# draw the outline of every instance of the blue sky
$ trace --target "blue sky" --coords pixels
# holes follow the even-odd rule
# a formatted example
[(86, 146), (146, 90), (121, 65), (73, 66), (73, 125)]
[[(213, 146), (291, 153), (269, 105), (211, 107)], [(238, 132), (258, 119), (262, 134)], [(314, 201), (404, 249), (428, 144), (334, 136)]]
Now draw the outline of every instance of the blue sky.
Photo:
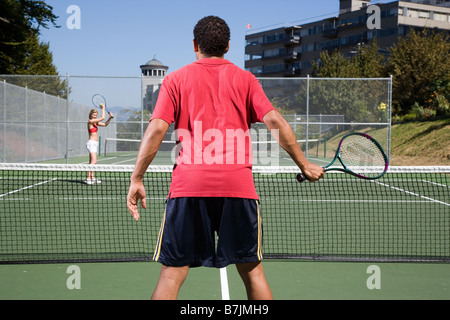
[[(57, 21), (60, 28), (41, 29), (40, 41), (49, 42), (53, 57), (53, 61), (60, 75), (95, 76), (119, 76), (140, 77), (140, 66), (155, 57), (169, 67), (169, 73), (195, 60), (192, 44), (192, 30), (198, 20), (208, 15), (216, 15), (226, 20), (231, 30), (231, 49), (225, 57), (240, 67), (244, 68), (245, 35), (247, 31), (247, 24), (251, 24), (253, 30), (272, 26), (276, 27), (285, 24), (300, 24), (338, 15), (339, 7), (339, 0), (220, 0), (82, 0), (45, 0), (47, 4), (53, 7), (54, 14), (59, 17)], [(98, 86), (97, 91), (104, 90), (100, 85), (80, 79), (75, 79), (72, 83), (74, 100), (81, 100), (76, 96), (80, 91), (79, 87), (84, 85), (83, 93), (78, 95), (85, 97), (81, 102), (86, 103), (90, 92), (85, 88)], [(66, 12), (72, 4), (80, 8), (80, 29), (68, 29), (67, 20), (71, 21), (72, 12)], [(133, 95), (140, 95), (131, 79), (129, 84), (124, 84), (122, 89), (133, 88)], [(121, 102), (116, 96), (117, 105), (134, 104), (138, 102)], [(392, 2), (376, 0), (373, 4)], [(105, 82), (104, 87), (114, 87)]]
[[(49, 0), (45, 2), (54, 8), (53, 12), (59, 17), (58, 21), (59, 29), (53, 27), (41, 30), (41, 41), (50, 42), (50, 48), (53, 53), (54, 62), (60, 74), (83, 75), (128, 76), (140, 76), (139, 66), (155, 57), (169, 67), (169, 73), (193, 61), (195, 57), (192, 48), (192, 29), (197, 21), (206, 15), (218, 15), (228, 22), (231, 30), (231, 48), (226, 58), (243, 68), (246, 25), (251, 24), (252, 30), (273, 25), (296, 22), (303, 23), (337, 15), (339, 8), (339, 0), (251, 0), (229, 0), (223, 1), (209, 0)], [(65, 23), (71, 16), (66, 9), (71, 5), (77, 5), (80, 9), (81, 29), (69, 29)], [(377, 4), (391, 1), (372, 1)]]

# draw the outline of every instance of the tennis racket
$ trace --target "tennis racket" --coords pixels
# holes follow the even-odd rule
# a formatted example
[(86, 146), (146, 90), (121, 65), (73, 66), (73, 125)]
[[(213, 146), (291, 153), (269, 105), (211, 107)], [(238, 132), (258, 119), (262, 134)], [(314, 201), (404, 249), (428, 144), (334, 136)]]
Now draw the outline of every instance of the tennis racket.
[[(388, 166), (388, 159), (383, 149), (377, 141), (369, 135), (362, 133), (351, 133), (344, 136), (340, 142), (334, 158), (331, 163), (324, 167), (325, 171), (340, 171), (350, 174), (359, 178), (372, 180), (380, 178), (387, 172)], [(302, 173), (297, 174), (297, 180), (300, 182), (307, 180), (306, 176)], [(337, 159), (343, 167), (331, 167), (336, 161)]]
[(92, 102), (95, 107), (100, 108), (102, 107), (99, 105), (103, 104), (105, 106), (105, 110), (107, 111), (110, 116), (111, 114), (111, 113), (108, 109), (106, 104), (106, 100), (102, 95), (98, 94), (94, 94), (92, 97)]

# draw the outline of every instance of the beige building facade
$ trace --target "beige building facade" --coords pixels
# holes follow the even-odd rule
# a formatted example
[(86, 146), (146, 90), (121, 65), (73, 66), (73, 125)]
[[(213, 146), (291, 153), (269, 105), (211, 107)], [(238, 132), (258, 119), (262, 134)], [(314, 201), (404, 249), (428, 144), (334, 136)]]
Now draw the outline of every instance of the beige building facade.
[(384, 4), (371, 5), (370, 1), (362, 0), (340, 0), (339, 16), (300, 25), (287, 25), (276, 28), (251, 31), (246, 34), (245, 61), (245, 69), (259, 77), (304, 77), (312, 74), (312, 62), (319, 59), (320, 52), (326, 50), (331, 52), (337, 49), (346, 57), (357, 52), (358, 46), (371, 44), (376, 38), (380, 52), (387, 55), (387, 49), (397, 42), (399, 37), (404, 37), (412, 28), (417, 29), (427, 28), (433, 30), (450, 33), (450, 0), (406, 1), (396, 1)]

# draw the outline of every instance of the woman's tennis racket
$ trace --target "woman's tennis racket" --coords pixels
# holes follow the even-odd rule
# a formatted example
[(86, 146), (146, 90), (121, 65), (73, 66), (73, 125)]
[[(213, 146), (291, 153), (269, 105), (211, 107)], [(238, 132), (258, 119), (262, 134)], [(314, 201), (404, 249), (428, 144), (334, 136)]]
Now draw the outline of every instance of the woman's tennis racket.
[[(387, 172), (388, 166), (388, 159), (383, 149), (377, 141), (368, 135), (363, 133), (351, 133), (344, 136), (340, 142), (334, 158), (331, 163), (324, 167), (325, 171), (339, 171), (348, 173), (359, 178), (372, 180), (380, 178)], [(297, 174), (297, 180), (300, 182), (307, 180), (306, 176), (302, 173)], [(342, 167), (331, 167), (336, 161), (337, 159), (341, 163)]]
[(96, 94), (92, 96), (92, 101), (94, 106), (98, 108), (101, 108), (100, 104), (101, 105), (102, 103), (105, 107), (106, 112), (107, 111), (110, 116), (111, 114), (111, 113), (107, 108), (106, 104), (106, 100), (103, 96), (99, 94)]

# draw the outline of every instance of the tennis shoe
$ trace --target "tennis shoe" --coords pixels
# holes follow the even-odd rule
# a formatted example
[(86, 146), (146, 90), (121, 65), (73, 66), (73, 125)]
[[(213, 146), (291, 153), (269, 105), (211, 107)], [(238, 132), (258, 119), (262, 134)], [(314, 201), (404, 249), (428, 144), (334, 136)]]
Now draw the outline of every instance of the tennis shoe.
[(102, 181), (97, 179), (94, 179), (93, 182), (94, 184), (98, 184), (102, 183)]
[(92, 179), (86, 179), (85, 182), (87, 185), (92, 185), (94, 183)]

